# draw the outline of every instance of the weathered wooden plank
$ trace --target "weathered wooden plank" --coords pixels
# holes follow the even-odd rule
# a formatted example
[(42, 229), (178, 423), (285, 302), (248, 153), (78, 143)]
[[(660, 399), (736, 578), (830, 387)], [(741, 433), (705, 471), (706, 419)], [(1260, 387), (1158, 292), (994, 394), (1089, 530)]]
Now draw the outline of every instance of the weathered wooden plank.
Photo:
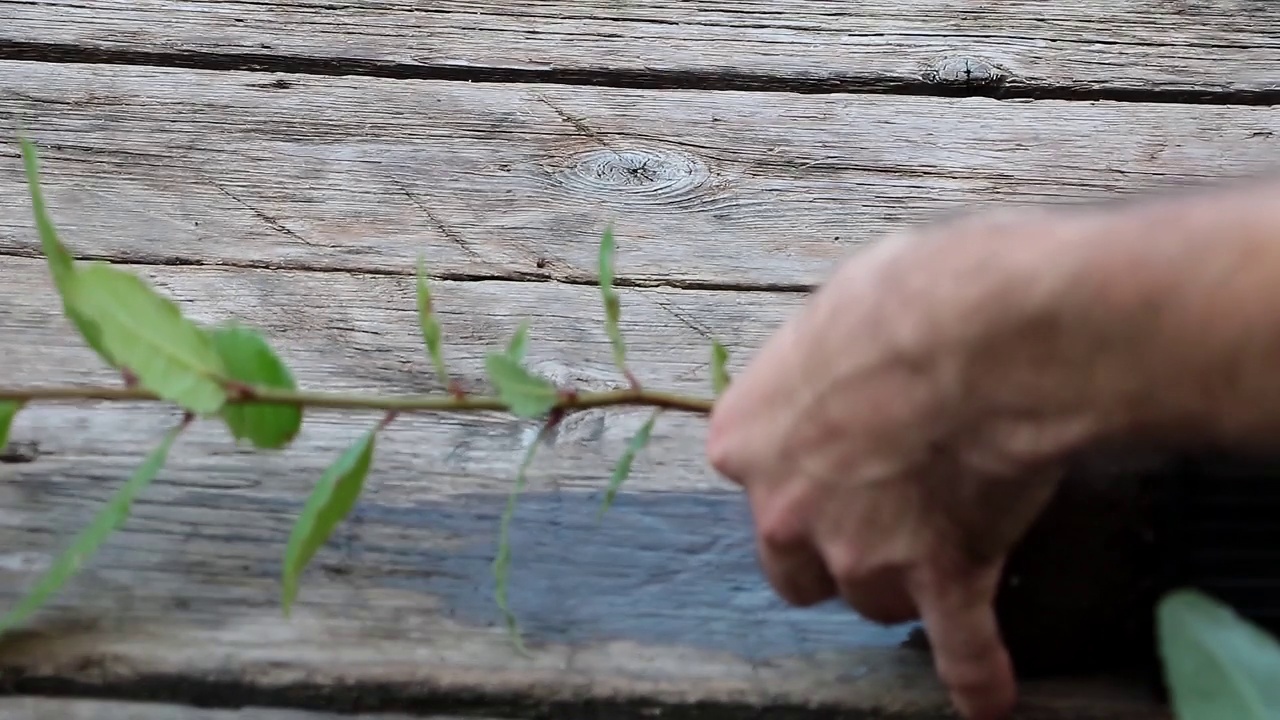
[[(249, 707), (234, 710), (201, 708), (178, 704), (22, 696), (18, 697), (0, 697), (0, 720), (462, 720), (461, 718), (436, 715), (370, 714), (349, 715), (281, 708)], [(472, 720), (497, 720), (492, 718), (475, 718)]]
[(1209, 3), (1156, 0), (1048, 4), (1032, 0), (979, 4), (958, 0), (873, 1), (842, 8), (796, 0), (667, 0), (641, 4), (575, 0), (529, 3), (447, 0), (426, 6), (410, 0), (352, 0), (338, 5), (317, 0), (251, 2), (148, 0), (124, 4), (108, 0), (47, 0), (36, 4), (11, 0), (2, 4), (8, 22), (0, 30), (0, 48), (13, 58), (22, 50), (48, 52), (47, 44), (71, 45), (61, 52), (70, 59), (99, 57), (104, 52), (160, 54), (176, 62), (227, 64), (216, 55), (237, 54), (241, 64), (310, 67), (322, 73), (340, 70), (480, 79), (557, 79), (580, 82), (808, 89), (879, 89), (1142, 96), (1155, 92), (1259, 101), (1280, 90), (1273, 62), (1280, 45), (1273, 29), (1280, 16), (1273, 4), (1254, 0), (1219, 0)]
[[(539, 458), (511, 529), (515, 557), (510, 591), (533, 657), (514, 655), (491, 599), (491, 558), (506, 491), (532, 427), (501, 416), (404, 416), (383, 434), (366, 494), (353, 516), (316, 558), (293, 616), (283, 620), (277, 605), (279, 560), (292, 519), (322, 468), (375, 416), (317, 413), (286, 453), (250, 454), (234, 450), (220, 426), (200, 423), (181, 440), (164, 472), (137, 505), (133, 516), (43, 613), (0, 644), (0, 682), (22, 692), (88, 691), (204, 704), (226, 702), (353, 710), (466, 705), (535, 710), (553, 717), (639, 717), (655, 705), (699, 703), (903, 713), (932, 718), (947, 706), (923, 652), (902, 646), (911, 626), (881, 628), (833, 606), (804, 610), (785, 607), (757, 572), (746, 502), (710, 472), (702, 458), (703, 421), (674, 414), (659, 424), (625, 494), (600, 522), (594, 517), (611, 463), (646, 413), (623, 410), (576, 415)], [(237, 318), (268, 330), (304, 386), (404, 392), (434, 387), (415, 334), (408, 278), (240, 269), (150, 267), (143, 270), (201, 321)], [(0, 602), (11, 603), (177, 416), (157, 406), (31, 405), (16, 420), (8, 461), (0, 467)], [(536, 311), (528, 359), (540, 371), (596, 389), (614, 382), (592, 288), (535, 283), (465, 282), (438, 284), (451, 364), (469, 385), (476, 382), (483, 352), (499, 345), (522, 316)], [(720, 336), (740, 358), (802, 300), (795, 294), (701, 292), (654, 288), (623, 291), (624, 314), (635, 370), (652, 385), (694, 392), (706, 387), (706, 332)], [(6, 358), (3, 382), (98, 381), (109, 377), (66, 327), (38, 260), (10, 259), (0, 266), (0, 327)], [(1166, 717), (1140, 695), (1101, 684), (1093, 694), (1069, 683), (1032, 683), (1025, 689), (1026, 717)]]
[[(472, 277), (593, 279), (599, 233), (610, 220), (618, 225), (620, 276), (637, 282), (729, 286), (802, 287), (820, 280), (843, 253), (892, 229), (958, 209), (993, 203), (1093, 198), (1263, 171), (1280, 164), (1280, 111), (1273, 108), (1062, 102), (1009, 103), (992, 100), (722, 93), (287, 76), (145, 68), (0, 62), (0, 96), (10, 117), (43, 144), (50, 206), (77, 252), (139, 263), (198, 263), (407, 272), (422, 251), (434, 272)], [(0, 159), (0, 253), (30, 253), (36, 244), (15, 145), (5, 142)]]

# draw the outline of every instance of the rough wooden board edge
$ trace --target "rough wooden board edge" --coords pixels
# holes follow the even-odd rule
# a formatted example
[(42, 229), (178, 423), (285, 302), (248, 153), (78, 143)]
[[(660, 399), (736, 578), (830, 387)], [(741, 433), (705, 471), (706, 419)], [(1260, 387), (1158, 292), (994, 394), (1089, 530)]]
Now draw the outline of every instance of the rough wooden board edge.
[[(938, 720), (955, 717), (927, 667), (902, 670), (896, 682), (854, 694), (834, 680), (817, 683), (801, 673), (791, 677), (762, 670), (750, 683), (640, 683), (584, 677), (570, 686), (561, 674), (542, 679), (515, 672), (407, 669), (401, 679), (376, 682), (356, 681), (277, 663), (247, 664), (228, 670), (178, 675), (150, 667), (144, 657), (108, 656), (68, 658), (69, 666), (50, 665), (45, 673), (12, 673), (0, 665), (0, 682), (12, 692), (68, 695), (233, 707), (247, 705), (342, 713), (476, 714), (526, 718), (644, 720), (656, 715), (673, 720), (710, 720), (714, 718), (747, 717), (763, 720), (810, 720), (865, 719)], [(1014, 720), (1170, 720), (1169, 711), (1138, 690), (1113, 680), (1071, 679), (1024, 683)], [(105, 668), (116, 664), (128, 670), (113, 673)], [(246, 684), (245, 678), (269, 678)], [(289, 681), (282, 676), (307, 677)]]
[[(170, 703), (27, 695), (23, 696), (0, 696), (0, 720), (464, 720), (455, 716), (395, 714), (357, 715), (310, 711), (297, 709), (250, 706), (234, 708), (210, 708)], [(505, 720), (494, 717), (475, 716), (469, 720)]]
[(815, 91), (876, 91), (1017, 96), (1056, 94), (1063, 97), (1191, 100), (1268, 103), (1278, 91), (1268, 65), (1274, 53), (1262, 28), (1268, 21), (1257, 4), (1249, 6), (1252, 25), (1242, 28), (1227, 8), (1185, 11), (1133, 0), (1117, 4), (1079, 3), (1047, 13), (1033, 2), (976, 10), (957, 2), (924, 0), (908, 5), (870, 4), (846, 14), (818, 11), (806, 3), (675, 4), (644, 8), (557, 1), (516, 9), (502, 3), (435, 3), (429, 12), (405, 2), (352, 2), (344, 5), (340, 20), (325, 7), (296, 2), (222, 3), (216, 16), (195, 2), (130, 3), (127, 9), (106, 0), (63, 4), (54, 17), (44, 10), (49, 4), (14, 9), (9, 39), (0, 48), (8, 57), (256, 68), (291, 71), (304, 66), (321, 73), (347, 72), (451, 79)]

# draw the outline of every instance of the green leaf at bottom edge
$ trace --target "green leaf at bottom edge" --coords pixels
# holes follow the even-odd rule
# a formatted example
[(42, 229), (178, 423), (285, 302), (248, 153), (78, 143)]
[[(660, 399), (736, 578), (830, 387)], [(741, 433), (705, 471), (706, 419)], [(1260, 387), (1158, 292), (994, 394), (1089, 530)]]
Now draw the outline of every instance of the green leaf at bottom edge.
[(286, 548), (282, 581), (282, 605), (287, 617), (297, 596), (299, 578), (313, 556), (328, 539), (336, 527), (353, 509), (363, 489), (365, 479), (372, 463), (378, 427), (368, 431), (327, 468), (313, 490), (294, 526)]
[(94, 554), (106, 538), (126, 520), (136, 497), (154, 478), (164, 464), (174, 442), (185, 427), (185, 423), (168, 431), (160, 443), (146, 458), (133, 474), (104, 505), (89, 524), (10, 612), (0, 622), (0, 634), (20, 623), (37, 610)]
[(1199, 591), (1183, 589), (1166, 594), (1157, 607), (1158, 644), (1172, 705), (1179, 720), (1257, 720), (1280, 718), (1280, 643), (1226, 605)]

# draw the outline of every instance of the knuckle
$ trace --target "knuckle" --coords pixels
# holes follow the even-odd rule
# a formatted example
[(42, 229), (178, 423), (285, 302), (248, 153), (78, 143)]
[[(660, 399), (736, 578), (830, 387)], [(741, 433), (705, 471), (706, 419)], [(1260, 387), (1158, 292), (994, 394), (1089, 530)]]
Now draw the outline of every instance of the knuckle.
[(753, 496), (753, 509), (756, 519), (756, 531), (760, 542), (766, 551), (791, 555), (800, 552), (808, 553), (813, 551), (805, 510), (806, 491), (802, 486), (792, 485), (781, 490), (758, 492)]
[(842, 543), (828, 552), (828, 563), (833, 576), (843, 585), (856, 584), (870, 575), (871, 564), (866, 554), (859, 549)]
[(780, 504), (772, 504), (759, 513), (757, 533), (761, 543), (765, 549), (774, 552), (788, 553), (801, 549), (807, 541), (807, 537), (795, 520), (790, 508)]

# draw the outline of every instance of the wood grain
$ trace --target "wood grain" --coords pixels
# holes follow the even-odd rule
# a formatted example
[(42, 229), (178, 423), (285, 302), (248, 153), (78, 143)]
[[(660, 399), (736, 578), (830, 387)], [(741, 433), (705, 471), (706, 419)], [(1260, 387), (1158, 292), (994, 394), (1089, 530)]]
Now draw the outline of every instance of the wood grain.
[(410, 0), (289, 1), (145, 0), (124, 4), (109, 0), (48, 0), (38, 3), (1, 2), (0, 50), (12, 58), (22, 50), (47, 54), (55, 48), (69, 59), (89, 59), (115, 53), (138, 60), (147, 53), (186, 64), (294, 67), (323, 72), (362, 72), (475, 79), (522, 79), (677, 86), (833, 90), (881, 90), (1148, 97), (1158, 93), (1230, 101), (1263, 101), (1280, 90), (1273, 65), (1280, 43), (1273, 30), (1280, 17), (1274, 4), (1255, 0), (1219, 0), (1210, 4), (1167, 0), (972, 3), (965, 0), (917, 0), (906, 4), (878, 0), (847, 6), (789, 0), (664, 0), (639, 4), (597, 0), (434, 2), (428, 7)]
[[(1050, 101), (1017, 104), (992, 100), (647, 90), (292, 76), (129, 67), (2, 62), (0, 84), (7, 129), (21, 124), (42, 147), (48, 199), (55, 219), (76, 253), (131, 262), (410, 272), (419, 253), (425, 253), (431, 270), (447, 277), (579, 281), (594, 279), (598, 236), (609, 221), (617, 224), (619, 275), (627, 282), (693, 287), (803, 289), (822, 280), (843, 254), (902, 226), (989, 204), (1093, 200), (1273, 170), (1280, 162), (1280, 113), (1271, 108)], [(7, 141), (0, 150), (0, 253), (32, 254), (36, 245), (17, 149)]]
[[(457, 717), (395, 714), (357, 715), (312, 712), (300, 710), (260, 707), (247, 707), (235, 710), (203, 708), (165, 703), (35, 697), (0, 697), (0, 720), (412, 720), (463, 720)], [(475, 718), (472, 720), (498, 720), (494, 718)]]
[[(292, 618), (283, 619), (277, 605), (279, 560), (293, 517), (324, 466), (377, 417), (338, 413), (313, 414), (288, 452), (255, 454), (235, 449), (219, 425), (201, 422), (181, 439), (163, 473), (140, 499), (132, 516), (44, 612), (0, 643), (0, 683), (22, 693), (89, 692), (216, 705), (228, 702), (358, 711), (465, 706), (583, 718), (596, 711), (637, 718), (662, 705), (664, 714), (696, 716), (701, 706), (904, 713), (903, 717), (934, 717), (946, 707), (925, 654), (903, 645), (911, 626), (878, 627), (834, 605), (799, 611), (781, 604), (759, 575), (745, 499), (710, 473), (702, 457), (703, 420), (688, 416), (666, 416), (616, 506), (599, 522), (594, 517), (612, 461), (645, 416), (642, 410), (575, 415), (540, 455), (513, 524), (512, 598), (534, 657), (515, 656), (492, 601), (490, 564), (506, 491), (532, 427), (501, 415), (404, 416), (381, 435), (372, 476), (358, 509), (314, 560)], [(303, 385), (394, 392), (434, 388), (416, 336), (409, 279), (341, 273), (202, 268), (138, 267), (201, 322), (238, 319), (267, 330)], [(177, 417), (161, 405), (31, 405), (18, 416), (0, 478), (0, 601), (11, 603)], [(607, 341), (592, 307), (593, 288), (517, 282), (456, 282), (437, 288), (452, 368), (474, 387), (484, 350), (499, 346), (524, 313), (535, 312), (528, 360), (540, 373), (596, 389), (612, 385)], [(720, 336), (740, 358), (802, 300), (797, 294), (702, 292), (655, 288), (623, 291), (624, 320), (636, 370), (653, 385), (698, 392), (707, 386), (705, 332)], [(62, 321), (46, 273), (36, 260), (12, 259), (0, 267), (0, 331), (7, 341), (3, 382), (97, 382), (109, 377)], [(1145, 697), (1121, 687), (1030, 683), (1024, 717), (1165, 718)]]

